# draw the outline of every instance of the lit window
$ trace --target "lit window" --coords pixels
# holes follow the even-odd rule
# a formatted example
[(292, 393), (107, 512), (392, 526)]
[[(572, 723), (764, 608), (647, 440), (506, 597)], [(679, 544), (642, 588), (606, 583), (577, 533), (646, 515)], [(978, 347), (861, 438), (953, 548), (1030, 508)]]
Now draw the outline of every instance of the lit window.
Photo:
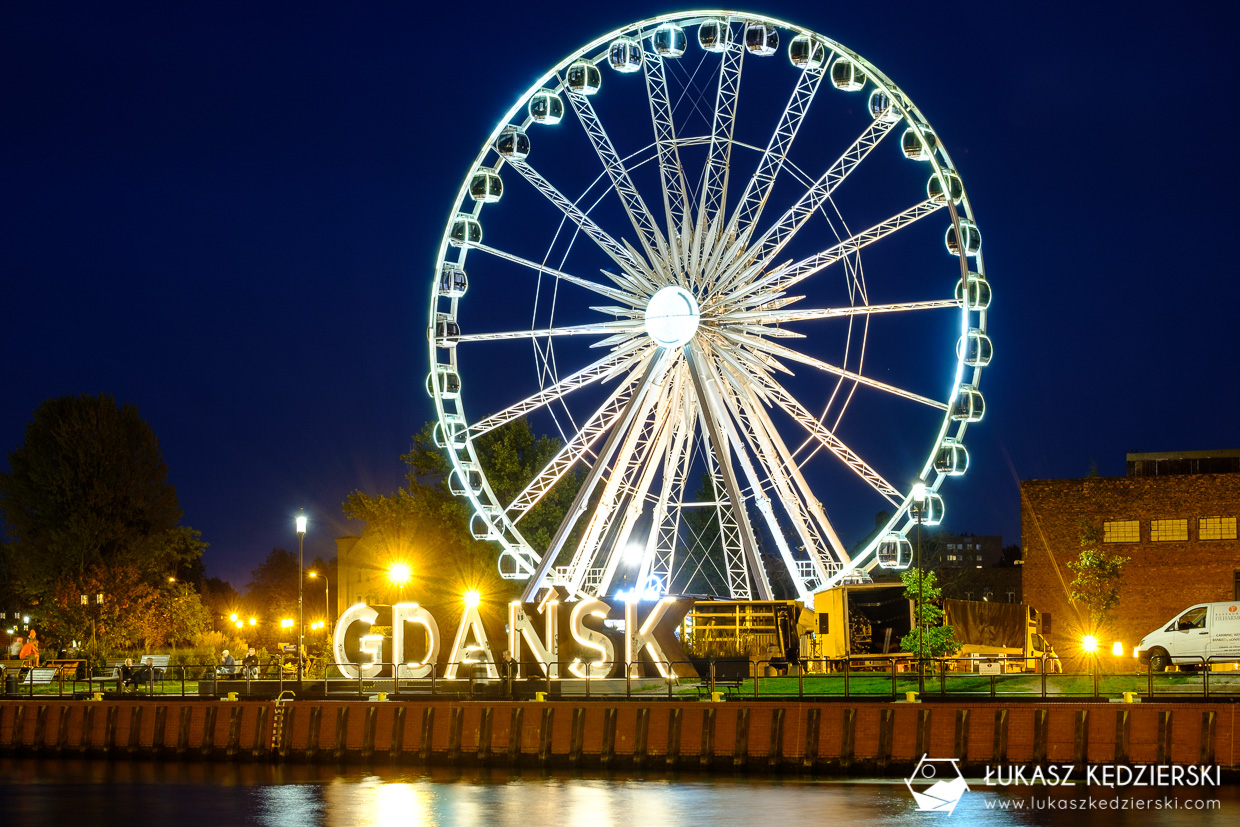
[(1103, 543), (1134, 543), (1140, 541), (1139, 521), (1134, 520), (1130, 521), (1115, 521), (1103, 523)]
[(1237, 519), (1233, 517), (1205, 517), (1199, 519), (1199, 540), (1237, 540)]
[(1150, 538), (1152, 542), (1171, 541), (1188, 541), (1187, 519), (1180, 519), (1176, 520), (1151, 520), (1151, 534)]

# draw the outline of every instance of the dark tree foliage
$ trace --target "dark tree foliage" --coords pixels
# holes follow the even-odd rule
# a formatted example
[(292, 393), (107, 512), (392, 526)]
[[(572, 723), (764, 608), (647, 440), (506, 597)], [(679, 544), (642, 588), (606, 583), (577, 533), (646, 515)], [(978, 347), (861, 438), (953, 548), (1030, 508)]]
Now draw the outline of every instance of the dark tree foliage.
[(110, 395), (81, 395), (47, 400), (35, 411), (21, 446), (9, 454), (10, 472), (0, 474), (0, 509), (7, 537), (5, 566), (21, 594), (32, 601), (51, 600), (64, 582), (83, 582), (102, 571), (125, 568), (134, 572), (139, 579), (153, 585), (176, 573), (195, 574), (204, 546), (195, 530), (179, 525), (183, 516), (155, 435), (132, 404), (119, 406)]
[(297, 553), (276, 547), (251, 574), (252, 580), (248, 586), (244, 602), (249, 612), (261, 615), (265, 621), (274, 621), (295, 615), (297, 610), (298, 576), (299, 570)]
[[(364, 540), (390, 557), (407, 561), (413, 566), (419, 602), (427, 606), (459, 602), (461, 588), (476, 588), (489, 600), (504, 601), (519, 593), (521, 584), (500, 578), (497, 571), (498, 544), (473, 539), (469, 524), (472, 513), (469, 501), (452, 495), (447, 485), (452, 463), (443, 450), (435, 445), (431, 423), (412, 439), (410, 451), (401, 458), (407, 465), (406, 486), (388, 495), (351, 494), (343, 505), (345, 516), (365, 522)], [(524, 419), (518, 419), (477, 438), (475, 447), (492, 488), (500, 499), (508, 503), (548, 463), (561, 446), (555, 439), (535, 436)], [(520, 531), (540, 553), (547, 547), (580, 486), (580, 477), (569, 473), (521, 520)]]

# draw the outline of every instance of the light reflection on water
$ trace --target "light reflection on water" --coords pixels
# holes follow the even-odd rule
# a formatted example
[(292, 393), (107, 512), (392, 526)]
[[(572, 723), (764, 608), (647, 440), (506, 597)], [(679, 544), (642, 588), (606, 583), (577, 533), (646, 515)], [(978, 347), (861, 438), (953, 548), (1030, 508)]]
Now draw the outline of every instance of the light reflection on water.
[(495, 825), (499, 827), (557, 827), (564, 824), (585, 824), (591, 827), (641, 827), (661, 825), (798, 825), (846, 821), (872, 824), (1032, 825), (1235, 825), (1240, 817), (1240, 788), (1159, 790), (1094, 791), (1095, 799), (1134, 798), (1147, 802), (1210, 798), (1222, 801), (1217, 810), (1041, 810), (1036, 812), (989, 809), (1001, 802), (1051, 797), (1058, 801), (1088, 798), (1085, 788), (998, 791), (974, 780), (952, 815), (918, 812), (902, 780), (687, 774), (612, 775), (437, 769), (429, 772), (399, 767), (362, 768), (291, 765), (280, 766), (166, 762), (0, 759), (0, 804), (10, 825), (154, 824), (181, 827), (253, 824), (274, 827), (405, 825)]

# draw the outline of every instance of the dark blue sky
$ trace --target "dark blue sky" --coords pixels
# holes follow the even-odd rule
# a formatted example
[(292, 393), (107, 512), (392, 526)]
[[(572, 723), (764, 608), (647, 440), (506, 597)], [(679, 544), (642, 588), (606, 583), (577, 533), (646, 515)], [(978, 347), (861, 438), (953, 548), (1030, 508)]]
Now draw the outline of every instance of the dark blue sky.
[[(137, 406), (158, 435), (188, 523), (204, 533), (207, 570), (242, 587), (271, 547), (296, 545), (292, 518), (300, 506), (312, 514), (307, 556), (334, 554), (333, 538), (349, 531), (339, 505), (352, 489), (384, 493), (403, 481), (399, 456), (433, 411), (424, 390), (426, 300), (437, 247), (461, 179), (496, 121), (541, 72), (606, 30), (673, 8), (661, 3), (589, 6), (549, 1), (515, 14), (512, 3), (441, 7), (430, 17), (398, 4), (348, 9), (316, 4), (121, 9), (61, 4), (6, 4), (0, 11), (0, 271), (3, 275), (1, 448), (13, 450), (40, 401), (57, 395), (106, 392)], [(1238, 408), (1235, 331), (1240, 292), (1233, 242), (1237, 216), (1235, 13), (1223, 4), (1085, 3), (826, 4), (794, 0), (748, 7), (817, 30), (868, 57), (905, 90), (936, 127), (963, 175), (985, 239), (986, 268), (996, 294), (988, 323), (997, 353), (983, 380), (988, 417), (969, 431), (971, 473), (947, 491), (951, 529), (1019, 539), (1018, 479), (1081, 476), (1095, 460), (1102, 474), (1122, 474), (1125, 451), (1235, 449)]]

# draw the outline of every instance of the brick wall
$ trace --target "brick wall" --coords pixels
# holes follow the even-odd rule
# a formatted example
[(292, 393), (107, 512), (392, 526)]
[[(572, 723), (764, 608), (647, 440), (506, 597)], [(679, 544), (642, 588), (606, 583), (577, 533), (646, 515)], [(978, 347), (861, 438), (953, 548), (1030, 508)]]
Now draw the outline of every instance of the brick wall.
[[(1105, 549), (1131, 558), (1125, 570), (1119, 605), (1111, 611), (1100, 643), (1109, 651), (1112, 641), (1122, 641), (1126, 657), (1139, 639), (1192, 603), (1233, 600), (1235, 571), (1240, 571), (1240, 540), (1199, 540), (1197, 518), (1211, 516), (1240, 517), (1240, 474), (1203, 474), (1176, 476), (1032, 480), (1021, 482), (1023, 573), (1024, 601), (1052, 617), (1049, 639), (1063, 657), (1076, 654), (1082, 629), (1066, 594), (1073, 575), (1065, 564), (1079, 555), (1081, 518), (1100, 530), (1104, 521), (1140, 520), (1140, 543), (1103, 543)], [(1188, 519), (1188, 542), (1150, 542), (1150, 520)], [(1088, 620), (1082, 606), (1080, 621)]]

